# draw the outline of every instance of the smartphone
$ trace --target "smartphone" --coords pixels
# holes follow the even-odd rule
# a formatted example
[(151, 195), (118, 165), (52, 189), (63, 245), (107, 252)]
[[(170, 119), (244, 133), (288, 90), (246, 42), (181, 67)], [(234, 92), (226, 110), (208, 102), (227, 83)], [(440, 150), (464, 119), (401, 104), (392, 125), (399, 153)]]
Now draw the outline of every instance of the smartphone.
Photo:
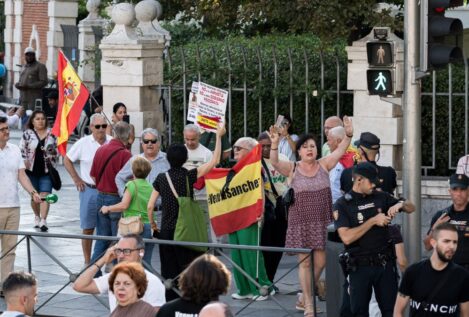
[(283, 122), (284, 118), (284, 116), (282, 115), (278, 115), (275, 125), (275, 126), (279, 128), (282, 127)]
[(126, 114), (126, 115), (123, 116), (123, 121), (127, 123), (130, 123), (130, 116)]

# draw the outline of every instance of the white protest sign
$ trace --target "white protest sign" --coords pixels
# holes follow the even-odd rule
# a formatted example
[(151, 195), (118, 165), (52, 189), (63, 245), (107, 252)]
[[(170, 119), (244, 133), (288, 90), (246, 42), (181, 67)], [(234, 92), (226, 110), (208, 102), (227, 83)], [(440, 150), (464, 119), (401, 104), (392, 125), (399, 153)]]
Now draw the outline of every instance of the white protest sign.
[(225, 115), (228, 96), (228, 92), (219, 88), (200, 82), (199, 82), (197, 95), (196, 93), (198, 111), (197, 113), (196, 124), (207, 130), (215, 132), (219, 122), (225, 122)]
[(198, 90), (198, 87), (199, 83), (197, 82), (193, 82), (192, 84), (191, 91), (189, 94), (189, 100), (187, 116), (187, 121), (193, 122), (194, 123), (196, 122), (197, 112), (198, 112), (197, 99), (196, 95)]

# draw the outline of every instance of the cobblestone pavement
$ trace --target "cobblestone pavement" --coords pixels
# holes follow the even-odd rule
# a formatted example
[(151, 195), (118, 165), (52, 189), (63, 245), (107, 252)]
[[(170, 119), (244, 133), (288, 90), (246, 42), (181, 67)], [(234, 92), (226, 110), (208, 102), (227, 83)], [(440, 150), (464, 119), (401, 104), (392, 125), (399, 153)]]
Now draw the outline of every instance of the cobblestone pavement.
[[(70, 280), (70, 275), (33, 243), (31, 243), (31, 260), (32, 270), (39, 280), (39, 298), (38, 307), (47, 301), (46, 305), (40, 307), (37, 311), (37, 316), (67, 316), (100, 317), (109, 315), (107, 308), (92, 296), (75, 292), (70, 285), (64, 287)], [(80, 234), (78, 195), (72, 181), (62, 165), (58, 169), (62, 177), (63, 187), (58, 193), (59, 201), (51, 206), (48, 218), (49, 233), (58, 234)], [(79, 240), (47, 237), (35, 237), (34, 239), (50, 252), (73, 273), (78, 273), (83, 265), (83, 259), (81, 251), (81, 244)], [(250, 301), (233, 301), (230, 296), (223, 296), (221, 300), (229, 304), (234, 312), (238, 312), (240, 316), (287, 316), (286, 312), (271, 299), (261, 302), (255, 302), (240, 312)], [(275, 299), (280, 303), (294, 316), (301, 316), (303, 312), (295, 311), (296, 294), (299, 287), (297, 280), (297, 270), (295, 269), (278, 282), (280, 293), (275, 295)], [(29, 195), (20, 188), (21, 210), (20, 230), (33, 231), (34, 218), (29, 202)], [(28, 264), (26, 241), (22, 241), (18, 247), (16, 253), (15, 270), (27, 270)], [(281, 277), (297, 263), (294, 256), (284, 256), (280, 265), (277, 278)], [(152, 266), (159, 272), (159, 252), (153, 252)], [(19, 144), (20, 131), (11, 131), (11, 143)], [(318, 307), (325, 312), (325, 302), (319, 302)], [(0, 298), (0, 310), (5, 310), (4, 300)], [(235, 291), (233, 285), (229, 295)], [(317, 316), (327, 316), (323, 312)], [(104, 301), (107, 302), (107, 297), (103, 296)], [(61, 289), (57, 295), (52, 296)]]

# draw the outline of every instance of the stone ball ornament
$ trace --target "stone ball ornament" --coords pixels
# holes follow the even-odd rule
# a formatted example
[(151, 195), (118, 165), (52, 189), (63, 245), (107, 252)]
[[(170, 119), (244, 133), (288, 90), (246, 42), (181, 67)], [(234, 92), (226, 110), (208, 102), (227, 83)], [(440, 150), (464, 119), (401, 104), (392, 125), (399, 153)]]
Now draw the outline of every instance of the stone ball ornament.
[(116, 5), (115, 5), (112, 11), (112, 19), (116, 25), (121, 25), (130, 26), (133, 22), (135, 19), (135, 11), (133, 5), (129, 3), (120, 3)]
[(139, 2), (135, 7), (135, 11), (137, 20), (141, 22), (149, 22), (155, 19), (157, 15), (157, 1), (153, 0), (146, 0)]

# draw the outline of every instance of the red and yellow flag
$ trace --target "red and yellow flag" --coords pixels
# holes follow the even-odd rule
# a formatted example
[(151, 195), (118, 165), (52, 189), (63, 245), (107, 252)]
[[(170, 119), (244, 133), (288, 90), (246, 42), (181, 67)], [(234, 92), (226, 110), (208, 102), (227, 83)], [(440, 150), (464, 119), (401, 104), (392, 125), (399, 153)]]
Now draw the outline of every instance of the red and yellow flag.
[(52, 132), (57, 138), (58, 150), (63, 157), (66, 153), (67, 141), (80, 120), (81, 113), (86, 102), (89, 97), (89, 92), (76, 73), (74, 69), (61, 50), (59, 50), (58, 59), (58, 89), (59, 95), (57, 116)]
[[(205, 176), (205, 180), (210, 219), (215, 233), (218, 236), (234, 232), (246, 228), (256, 222), (262, 213), (264, 204), (263, 199), (263, 193), (261, 173), (261, 161), (262, 149), (259, 144), (246, 156), (233, 166), (230, 174), (230, 169), (220, 168), (213, 169), (210, 173)], [(225, 186), (227, 180), (234, 171), (234, 175), (228, 185), (229, 186)]]

